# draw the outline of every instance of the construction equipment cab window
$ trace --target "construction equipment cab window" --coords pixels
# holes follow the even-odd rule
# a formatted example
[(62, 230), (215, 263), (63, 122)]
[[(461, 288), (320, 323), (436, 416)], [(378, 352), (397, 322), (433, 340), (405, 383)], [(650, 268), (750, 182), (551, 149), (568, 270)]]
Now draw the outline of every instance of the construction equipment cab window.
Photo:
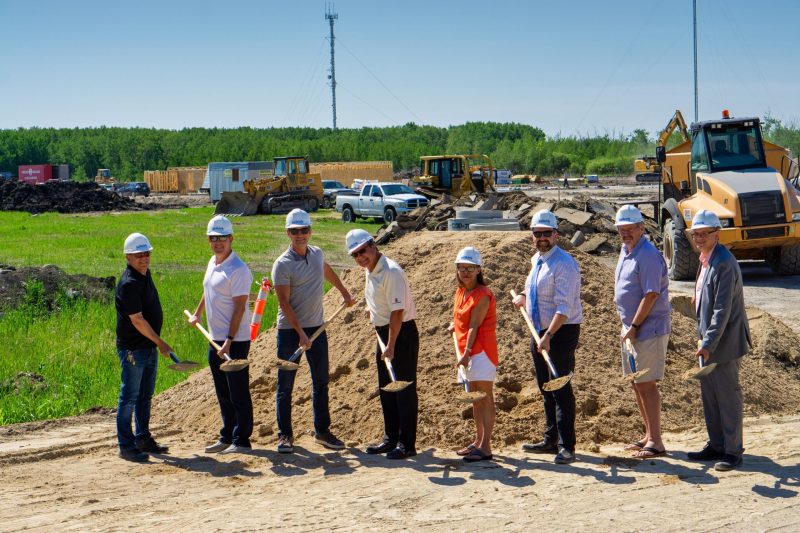
[(736, 127), (707, 130), (708, 140), (711, 147), (711, 161), (715, 171), (757, 167), (766, 167), (763, 152), (757, 148), (760, 144), (755, 127), (751, 126), (742, 128)]

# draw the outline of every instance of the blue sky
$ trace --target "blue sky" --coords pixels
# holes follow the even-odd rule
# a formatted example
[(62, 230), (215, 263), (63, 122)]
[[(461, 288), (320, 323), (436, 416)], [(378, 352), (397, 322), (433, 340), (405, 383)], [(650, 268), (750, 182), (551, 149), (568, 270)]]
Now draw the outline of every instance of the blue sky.
[[(336, 61), (338, 126), (344, 128), (395, 125), (411, 122), (440, 126), (475, 121), (519, 122), (538, 126), (550, 135), (621, 134), (641, 127), (652, 133), (664, 126), (676, 108), (693, 120), (692, 35), (691, 0), (429, 1), (340, 0), (336, 2)], [(96, 0), (0, 0), (3, 45), (0, 49), (0, 128), (35, 127), (135, 126), (179, 129), (184, 127), (293, 126), (329, 127), (331, 123), (328, 28), (324, 1)], [(795, 124), (800, 117), (800, 71), (797, 67), (800, 1), (698, 0), (700, 120), (714, 118), (726, 107), (736, 116), (767, 114)]]

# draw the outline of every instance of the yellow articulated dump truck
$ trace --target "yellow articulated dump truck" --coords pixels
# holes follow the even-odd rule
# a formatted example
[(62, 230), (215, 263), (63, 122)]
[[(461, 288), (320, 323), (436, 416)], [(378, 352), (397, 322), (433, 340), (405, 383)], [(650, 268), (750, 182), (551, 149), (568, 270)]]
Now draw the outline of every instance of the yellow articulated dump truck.
[(444, 193), (458, 197), (471, 192), (488, 192), (495, 191), (494, 182), (494, 174), (491, 159), (485, 155), (459, 155), (424, 156), (420, 158), (420, 176), (412, 179), (412, 185), (419, 193), (429, 197), (437, 197)]
[(216, 206), (215, 213), (247, 216), (258, 214), (278, 214), (287, 213), (296, 207), (309, 212), (317, 211), (324, 195), (320, 174), (309, 174), (307, 157), (288, 156), (273, 158), (274, 168), (272, 176), (246, 180), (243, 183), (244, 192), (223, 192)]
[(659, 215), (663, 233), (663, 253), (667, 262), (671, 279), (694, 279), (699, 265), (699, 259), (688, 234), (693, 216), (700, 210), (707, 209), (718, 215), (722, 224), (719, 240), (739, 259), (765, 260), (778, 274), (800, 274), (800, 198), (797, 161), (791, 159), (787, 149), (763, 140), (759, 118), (730, 118), (726, 109), (721, 119), (694, 123), (690, 127), (690, 139), (667, 151), (664, 145), (656, 146), (656, 157), (661, 166), (660, 208)]

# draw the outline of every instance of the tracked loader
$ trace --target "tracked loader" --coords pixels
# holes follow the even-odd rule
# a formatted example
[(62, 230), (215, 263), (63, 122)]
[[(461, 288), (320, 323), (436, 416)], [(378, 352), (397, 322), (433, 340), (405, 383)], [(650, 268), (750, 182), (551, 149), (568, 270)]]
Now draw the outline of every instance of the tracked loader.
[(493, 180), (494, 173), (492, 163), (489, 157), (485, 155), (459, 155), (424, 156), (420, 158), (420, 176), (412, 179), (412, 186), (419, 193), (431, 198), (439, 198), (443, 194), (448, 194), (456, 197), (473, 192), (491, 192), (495, 191)]
[(308, 212), (316, 211), (319, 207), (324, 194), (320, 175), (308, 173), (308, 162), (306, 157), (297, 156), (275, 157), (273, 176), (243, 181), (244, 192), (223, 192), (216, 205), (215, 214), (222, 214), (248, 216), (258, 214), (284, 214), (298, 207)]

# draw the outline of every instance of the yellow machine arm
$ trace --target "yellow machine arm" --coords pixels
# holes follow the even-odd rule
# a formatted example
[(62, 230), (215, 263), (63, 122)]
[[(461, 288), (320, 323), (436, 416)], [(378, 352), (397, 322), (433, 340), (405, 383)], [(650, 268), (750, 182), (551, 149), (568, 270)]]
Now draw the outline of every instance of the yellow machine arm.
[(660, 132), (658, 137), (657, 146), (666, 146), (667, 143), (671, 135), (678, 127), (683, 141), (687, 141), (689, 138), (688, 129), (685, 121), (680, 111), (676, 110), (673, 116), (666, 127)]

